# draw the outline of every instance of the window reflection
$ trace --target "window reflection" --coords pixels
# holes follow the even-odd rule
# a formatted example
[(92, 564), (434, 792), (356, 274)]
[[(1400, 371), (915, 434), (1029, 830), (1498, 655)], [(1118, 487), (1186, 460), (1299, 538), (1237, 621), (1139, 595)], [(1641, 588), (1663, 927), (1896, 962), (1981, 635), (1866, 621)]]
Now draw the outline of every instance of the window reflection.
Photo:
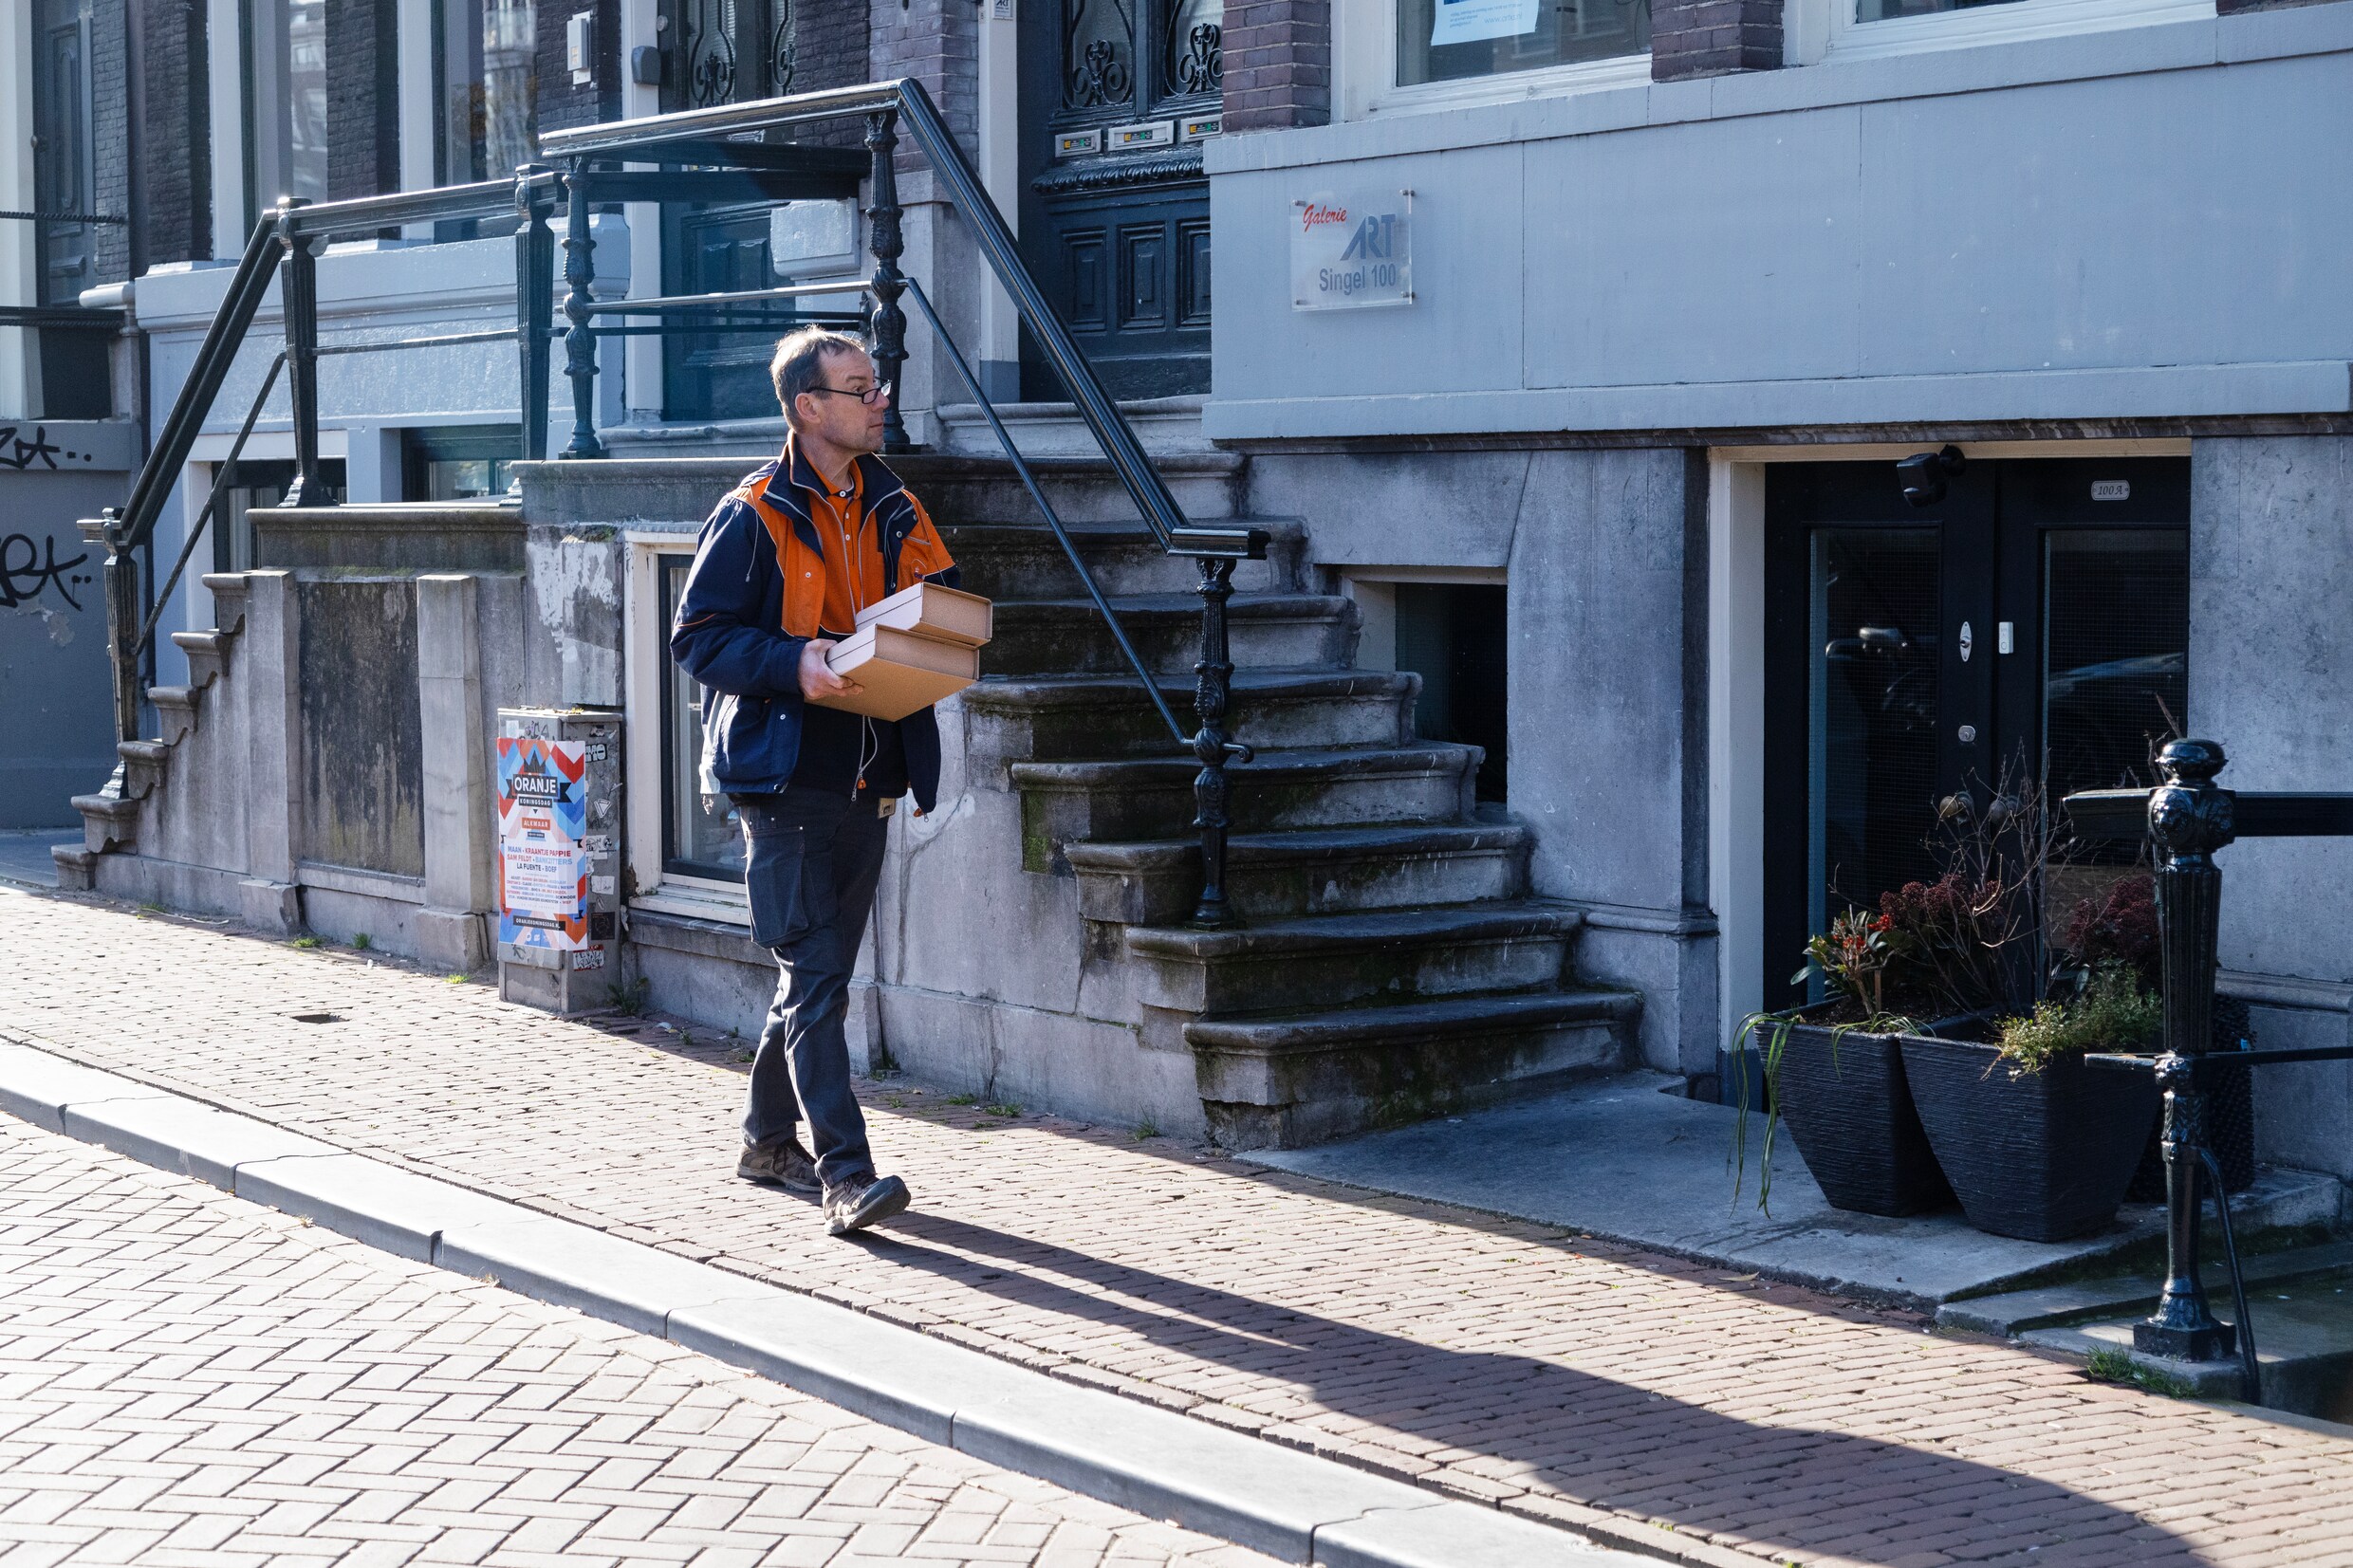
[(535, 149), (535, 7), (528, 0), (441, 0), (438, 80), (440, 180), (449, 184), (510, 176), (517, 166), (534, 160)]
[(747, 854), (736, 812), (726, 796), (708, 789), (700, 769), (703, 739), (699, 685), (669, 660), (667, 636), (692, 564), (691, 556), (661, 557), (662, 616), (658, 637), (664, 680), (662, 707), (663, 843), (664, 872), (741, 881)]
[(1397, 0), (1397, 84), (1401, 85), (1473, 78), (1641, 53), (1650, 46), (1649, 0)]

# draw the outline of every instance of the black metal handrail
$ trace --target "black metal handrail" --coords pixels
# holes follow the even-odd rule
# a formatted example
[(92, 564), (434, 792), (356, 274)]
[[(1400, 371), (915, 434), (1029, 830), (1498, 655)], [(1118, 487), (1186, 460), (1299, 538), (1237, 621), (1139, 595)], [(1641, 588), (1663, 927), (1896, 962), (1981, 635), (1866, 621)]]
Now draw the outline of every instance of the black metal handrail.
[[(523, 459), (546, 456), (551, 338), (564, 338), (575, 419), (563, 458), (604, 456), (596, 420), (596, 339), (653, 334), (756, 332), (817, 320), (867, 325), (880, 379), (896, 381), (906, 358), (902, 294), (913, 293), (1173, 736), (1201, 763), (1195, 788), (1205, 876), (1195, 924), (1231, 924), (1224, 885), (1229, 763), (1251, 761), (1251, 749), (1229, 738), (1232, 672), (1226, 616), (1236, 563), (1265, 557), (1269, 538), (1258, 528), (1191, 524), (1068, 330), (1021, 261), (1010, 231), (919, 82), (901, 80), (547, 134), (541, 145), (549, 164), (524, 165), (511, 179), (321, 203), (285, 199), (255, 227), (190, 371), (123, 505), (92, 526), (109, 546), (105, 574), (120, 737), (137, 736), (140, 660), (202, 530), (212, 523), (246, 439), (281, 370), (287, 376), (296, 458), (285, 506), (331, 505), (320, 473), (318, 361), (336, 355), (514, 340), (520, 355)], [(920, 288), (903, 273), (896, 156), (902, 120), (1161, 549), (1196, 560), (1204, 606), (1194, 734), (1186, 735), (1029, 467)], [(702, 295), (598, 301), (594, 296), (592, 204), (600, 200), (695, 201), (739, 186), (769, 197), (839, 189), (858, 172), (842, 151), (769, 145), (756, 133), (846, 118), (863, 119), (872, 278)], [(316, 245), (332, 235), (510, 212), (516, 214), (516, 326), (407, 340), (321, 344), (318, 335)], [(154, 610), (142, 618), (135, 552), (145, 546), (270, 286), (283, 278), (286, 340)], [(863, 317), (771, 309), (800, 297), (859, 291), (873, 301)], [(561, 196), (565, 211), (563, 325), (555, 326), (552, 219)], [(895, 404), (886, 413), (885, 450), (906, 450), (906, 430)], [(697, 172), (654, 175), (616, 163), (694, 162)], [(655, 325), (598, 323), (611, 318), (660, 317)], [(676, 317), (700, 315), (698, 325), (673, 326)]]
[[(2069, 831), (2082, 839), (2146, 840), (2155, 850), (2154, 878), (2162, 970), (2163, 1054), (2154, 1058), (2103, 1053), (2085, 1061), (2154, 1073), (2163, 1092), (2162, 1149), (2167, 1177), (2167, 1274), (2157, 1311), (2134, 1327), (2135, 1350), (2177, 1359), (2210, 1360), (2237, 1352), (2244, 1399), (2261, 1401), (2260, 1369), (2221, 1169), (2206, 1140), (2205, 1080), (2224, 1065), (2235, 1067), (2353, 1059), (2353, 1046), (2211, 1052), (2212, 1024), (2217, 978), (2222, 873), (2214, 853), (2242, 837), (2353, 837), (2353, 794), (2241, 792), (2214, 782), (2227, 762), (2222, 746), (2204, 740), (2177, 740), (2160, 748), (2157, 765), (2164, 782), (2155, 789), (2083, 791), (2065, 797)], [(2214, 1319), (2200, 1275), (2201, 1171), (2218, 1210), (2237, 1319), (2233, 1325)]]
[[(941, 346), (991, 426), (1008, 458), (1075, 569), (1083, 586), (1111, 632), (1123, 656), (1135, 671), (1157, 710), (1180, 747), (1191, 742), (1159, 691), (1158, 681), (1141, 658), (1031, 469), (918, 283), (910, 277), (907, 290), (932, 327)], [(1240, 760), (1251, 760), (1246, 747)]]

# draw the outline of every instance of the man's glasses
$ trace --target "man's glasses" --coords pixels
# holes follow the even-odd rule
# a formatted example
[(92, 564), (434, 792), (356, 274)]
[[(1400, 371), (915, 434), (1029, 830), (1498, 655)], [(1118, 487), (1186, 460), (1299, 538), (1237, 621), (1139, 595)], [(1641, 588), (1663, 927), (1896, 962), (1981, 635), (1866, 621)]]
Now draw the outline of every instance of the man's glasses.
[(839, 389), (824, 386), (809, 388), (809, 392), (828, 395), (855, 397), (862, 404), (871, 407), (888, 400), (895, 385), (891, 382), (881, 382), (868, 389)]

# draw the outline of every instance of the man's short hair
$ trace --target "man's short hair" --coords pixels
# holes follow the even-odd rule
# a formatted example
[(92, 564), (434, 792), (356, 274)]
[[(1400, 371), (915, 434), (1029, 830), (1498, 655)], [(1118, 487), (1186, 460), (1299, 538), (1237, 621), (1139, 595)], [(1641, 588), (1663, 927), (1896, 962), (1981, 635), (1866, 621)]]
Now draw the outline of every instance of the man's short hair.
[(824, 360), (845, 353), (868, 353), (868, 344), (856, 335), (811, 325), (795, 331), (779, 341), (770, 366), (771, 378), (782, 408), (788, 419), (793, 415), (798, 395), (824, 386)]

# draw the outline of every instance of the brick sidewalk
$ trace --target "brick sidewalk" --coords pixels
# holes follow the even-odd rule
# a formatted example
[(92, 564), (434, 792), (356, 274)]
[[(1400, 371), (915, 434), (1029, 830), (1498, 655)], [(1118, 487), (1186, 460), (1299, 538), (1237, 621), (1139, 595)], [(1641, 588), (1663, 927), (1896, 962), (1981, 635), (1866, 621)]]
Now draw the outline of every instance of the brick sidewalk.
[(866, 1245), (825, 1241), (809, 1206), (731, 1179), (741, 1078), (728, 1042), (666, 1049), (501, 1005), (488, 988), (71, 899), (0, 893), (0, 1033), (175, 1087), (320, 1137), (1218, 1423), (1702, 1562), (1941, 1564), (2353, 1563), (2353, 1439), (2086, 1381), (2072, 1368), (2005, 1347), (1930, 1336), (1917, 1319), (1538, 1227), (1256, 1171), (1205, 1151), (1028, 1116), (993, 1116), (899, 1082), (864, 1085), (880, 1156), (914, 1185), (918, 1210)]
[(182, 1178), (0, 1117), (0, 1559), (10, 1566), (126, 1561), (187, 1568), (481, 1562), (487, 1568), (592, 1568), (627, 1563), (722, 1568), (855, 1568), (903, 1561), (932, 1568), (1276, 1568), (1271, 1559), (1010, 1473), (649, 1337), (378, 1252)]

